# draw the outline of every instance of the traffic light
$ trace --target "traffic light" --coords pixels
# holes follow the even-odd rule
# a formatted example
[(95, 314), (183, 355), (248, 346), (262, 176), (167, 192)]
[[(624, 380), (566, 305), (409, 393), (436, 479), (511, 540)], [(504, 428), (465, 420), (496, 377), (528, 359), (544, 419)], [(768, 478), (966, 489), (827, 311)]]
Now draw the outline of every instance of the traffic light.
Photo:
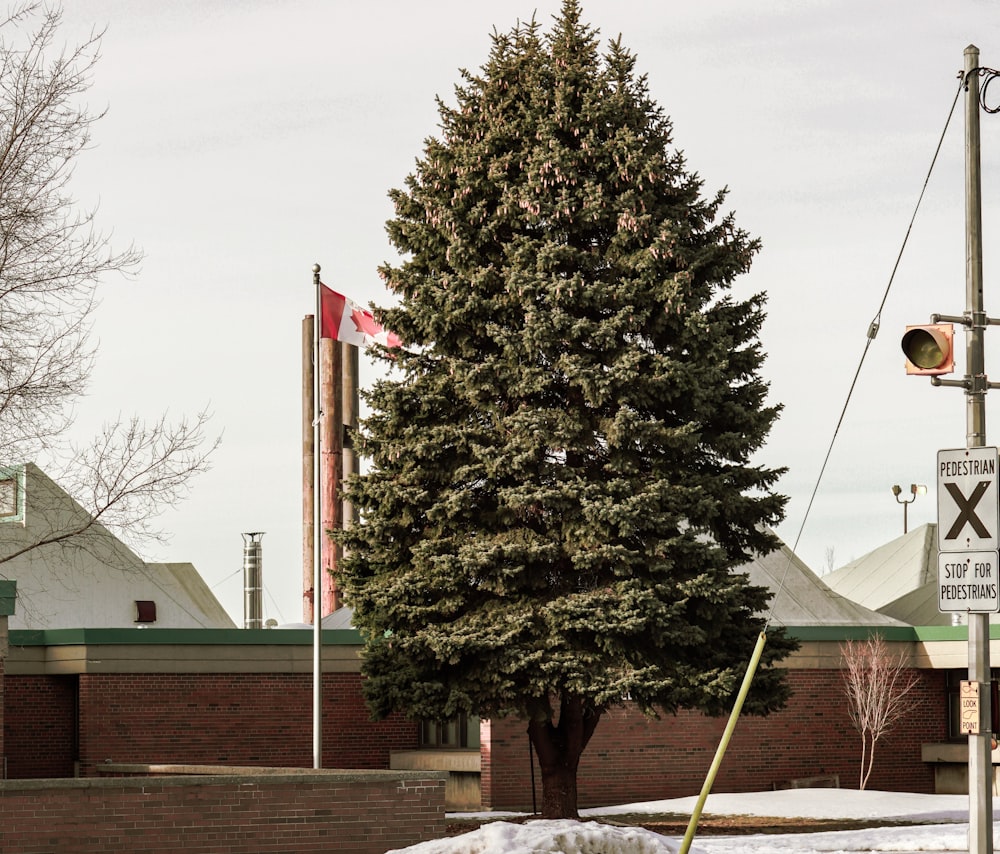
[(907, 326), (906, 331), (901, 340), (902, 349), (906, 357), (906, 373), (917, 375), (940, 375), (954, 372), (954, 326), (950, 323)]

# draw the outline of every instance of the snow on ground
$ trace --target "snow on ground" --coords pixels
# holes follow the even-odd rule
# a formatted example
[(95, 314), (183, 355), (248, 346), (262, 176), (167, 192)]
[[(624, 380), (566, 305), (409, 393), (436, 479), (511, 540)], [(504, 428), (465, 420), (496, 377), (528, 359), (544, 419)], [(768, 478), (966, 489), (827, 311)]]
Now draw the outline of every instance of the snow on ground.
[[(920, 822), (919, 826), (875, 828), (862, 830), (796, 834), (736, 836), (697, 836), (693, 842), (691, 854), (830, 854), (842, 852), (947, 852), (968, 850), (968, 796), (861, 791), (842, 789), (801, 789), (754, 793), (709, 795), (703, 813), (717, 815), (752, 815), (793, 818), (852, 819)], [(516, 814), (480, 813), (455, 815), (459, 817), (483, 817), (494, 820), (469, 834), (427, 842), (394, 852), (410, 854), (677, 854), (682, 837), (667, 837), (639, 828), (605, 824), (601, 820), (616, 821), (615, 816), (668, 813), (690, 815), (697, 799), (691, 797), (581, 811), (581, 822), (533, 820), (522, 824), (502, 820)]]
[[(717, 815), (753, 815), (771, 817), (834, 819), (901, 819), (919, 821), (968, 821), (969, 799), (967, 795), (940, 795), (863, 791), (848, 789), (817, 789), (813, 788), (733, 794), (709, 794), (703, 813)], [(697, 796), (581, 811), (582, 815), (602, 815), (671, 813), (689, 816), (696, 805)]]

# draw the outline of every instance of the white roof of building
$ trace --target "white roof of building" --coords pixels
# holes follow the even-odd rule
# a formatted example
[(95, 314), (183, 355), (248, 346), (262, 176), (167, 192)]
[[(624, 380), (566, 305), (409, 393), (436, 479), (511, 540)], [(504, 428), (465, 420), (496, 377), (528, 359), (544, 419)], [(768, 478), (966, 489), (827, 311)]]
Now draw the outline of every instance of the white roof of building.
[[(886, 626), (903, 625), (900, 621), (859, 604), (830, 588), (782, 543), (779, 549), (764, 557), (759, 557), (735, 570), (746, 573), (753, 584), (770, 588), (776, 595), (770, 600), (774, 610), (770, 615), (772, 624), (783, 626), (847, 625), (858, 626)], [(353, 609), (344, 607), (323, 618), (323, 629), (352, 628)]]
[(752, 583), (773, 590), (770, 619), (773, 624), (787, 626), (844, 625), (871, 626), (902, 625), (899, 620), (858, 603), (842, 591), (834, 590), (820, 578), (796, 555), (782, 542), (780, 548), (741, 567), (737, 571), (747, 573)]
[[(17, 481), (17, 513), (0, 517), (0, 577), (17, 582), (16, 613), (9, 618), (9, 629), (117, 628), (147, 625), (162, 628), (235, 628), (234, 623), (191, 563), (146, 563), (102, 525), (91, 522), (90, 516), (75, 500), (31, 462), (20, 466), (4, 468), (0, 474), (13, 474)], [(136, 602), (154, 602), (156, 622), (139, 623)], [(31, 546), (64, 533), (71, 533), (87, 523), (86, 532), (36, 547)]]
[(952, 622), (950, 614), (941, 613), (938, 609), (936, 524), (930, 523), (918, 527), (838, 569), (824, 578), (831, 588), (844, 596), (911, 625), (946, 625)]

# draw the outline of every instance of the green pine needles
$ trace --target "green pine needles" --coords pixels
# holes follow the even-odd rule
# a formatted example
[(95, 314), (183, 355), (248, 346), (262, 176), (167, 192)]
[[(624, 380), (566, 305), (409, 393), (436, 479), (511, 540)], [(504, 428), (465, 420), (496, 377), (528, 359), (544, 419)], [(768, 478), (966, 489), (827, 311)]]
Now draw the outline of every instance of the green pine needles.
[[(478, 76), (465, 72), (453, 107), (440, 103), (441, 137), (430, 139), (404, 189), (391, 192), (396, 211), (387, 232), (405, 261), (380, 271), (402, 304), (381, 314), (408, 347), (385, 358), (390, 374), (366, 395), (372, 411), (357, 439), (372, 468), (347, 489), (363, 520), (342, 535), (348, 551), (340, 580), (365, 640), (365, 692), (373, 712), (443, 720), (460, 713), (525, 718), (542, 766), (544, 815), (576, 815), (575, 764), (605, 709), (629, 701), (649, 713), (693, 707), (714, 715), (728, 710), (760, 630), (769, 594), (732, 569), (776, 545), (767, 527), (781, 519), (785, 498), (772, 492), (781, 471), (751, 464), (778, 413), (760, 376), (764, 295), (735, 299), (731, 289), (760, 246), (719, 210), (725, 193), (702, 199), (702, 184), (672, 147), (670, 120), (651, 99), (633, 58), (617, 41), (603, 55), (575, 0), (566, 0), (550, 34), (533, 22), (494, 36), (490, 56)], [(779, 671), (763, 667), (746, 710), (764, 714), (782, 704), (787, 694)], [(773, 664), (793, 647), (779, 631), (769, 642), (764, 664)]]

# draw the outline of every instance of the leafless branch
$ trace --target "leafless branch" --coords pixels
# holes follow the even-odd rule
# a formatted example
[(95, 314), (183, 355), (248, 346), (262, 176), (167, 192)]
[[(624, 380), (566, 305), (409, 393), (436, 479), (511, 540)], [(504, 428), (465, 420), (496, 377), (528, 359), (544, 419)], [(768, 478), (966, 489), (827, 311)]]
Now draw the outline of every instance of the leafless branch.
[(205, 432), (210, 414), (202, 411), (192, 422), (185, 417), (175, 424), (168, 423), (166, 415), (151, 425), (134, 418), (119, 420), (105, 428), (89, 447), (79, 452), (72, 468), (78, 473), (77, 493), (88, 497), (85, 505), (98, 521), (113, 531), (122, 539), (138, 546), (144, 541), (162, 541), (162, 534), (151, 525), (152, 520), (166, 509), (174, 507), (187, 496), (192, 478), (210, 468), (209, 458), (221, 440), (217, 438), (209, 443)]
[(916, 675), (907, 667), (904, 654), (893, 656), (881, 635), (874, 634), (862, 642), (848, 641), (840, 646), (844, 664), (843, 676), (845, 692), (849, 701), (848, 708), (852, 723), (861, 736), (861, 756), (860, 789), (865, 789), (873, 767), (876, 742), (893, 728), (910, 711), (911, 705), (905, 700), (918, 683)]
[[(89, 146), (92, 126), (105, 112), (91, 110), (84, 100), (98, 59), (103, 31), (93, 31), (80, 45), (57, 47), (62, 10), (40, 2), (23, 2), (0, 15), (0, 464), (33, 461), (44, 453), (47, 459), (66, 458), (65, 436), (73, 421), (75, 402), (85, 393), (96, 353), (90, 337), (98, 283), (107, 273), (135, 274), (142, 254), (133, 247), (116, 252), (107, 234), (97, 230), (94, 210), (81, 210), (68, 189), (77, 157)], [(0, 566), (35, 549), (65, 547), (100, 552), (102, 560), (131, 564), (136, 560), (102, 532), (109, 529), (125, 542), (137, 545), (162, 538), (152, 523), (157, 515), (183, 498), (193, 477), (208, 468), (208, 459), (218, 442), (206, 439), (206, 413), (171, 424), (165, 416), (151, 423), (119, 416), (86, 449), (70, 448), (71, 462), (58, 476), (61, 485), (78, 500), (82, 512), (64, 513), (57, 507), (32, 507), (46, 522), (31, 542), (11, 536), (0, 542)]]
[(84, 392), (93, 364), (93, 348), (89, 339), (92, 313), (97, 304), (95, 289), (100, 278), (110, 272), (134, 274), (142, 254), (133, 247), (118, 253), (110, 247), (109, 236), (95, 229), (95, 211), (80, 211), (67, 188), (76, 158), (89, 145), (91, 127), (104, 113), (92, 113), (81, 102), (99, 55), (101, 32), (94, 32), (82, 45), (56, 50), (54, 46), (62, 11), (26, 2), (9, 11), (0, 24), (0, 370), (0, 460), (33, 459), (72, 424), (74, 401)]
[(207, 441), (205, 430), (210, 416), (203, 411), (192, 422), (185, 418), (173, 425), (164, 416), (152, 424), (146, 424), (135, 418), (120, 420), (106, 426), (89, 446), (78, 449), (61, 483), (79, 502), (87, 517), (76, 517), (71, 524), (50, 523), (44, 536), (0, 555), (0, 566), (40, 547), (72, 542), (75, 547), (87, 549), (86, 534), (107, 529), (138, 551), (150, 543), (163, 541), (163, 534), (151, 523), (166, 509), (176, 506), (187, 494), (192, 477), (210, 469), (209, 458), (221, 440)]

